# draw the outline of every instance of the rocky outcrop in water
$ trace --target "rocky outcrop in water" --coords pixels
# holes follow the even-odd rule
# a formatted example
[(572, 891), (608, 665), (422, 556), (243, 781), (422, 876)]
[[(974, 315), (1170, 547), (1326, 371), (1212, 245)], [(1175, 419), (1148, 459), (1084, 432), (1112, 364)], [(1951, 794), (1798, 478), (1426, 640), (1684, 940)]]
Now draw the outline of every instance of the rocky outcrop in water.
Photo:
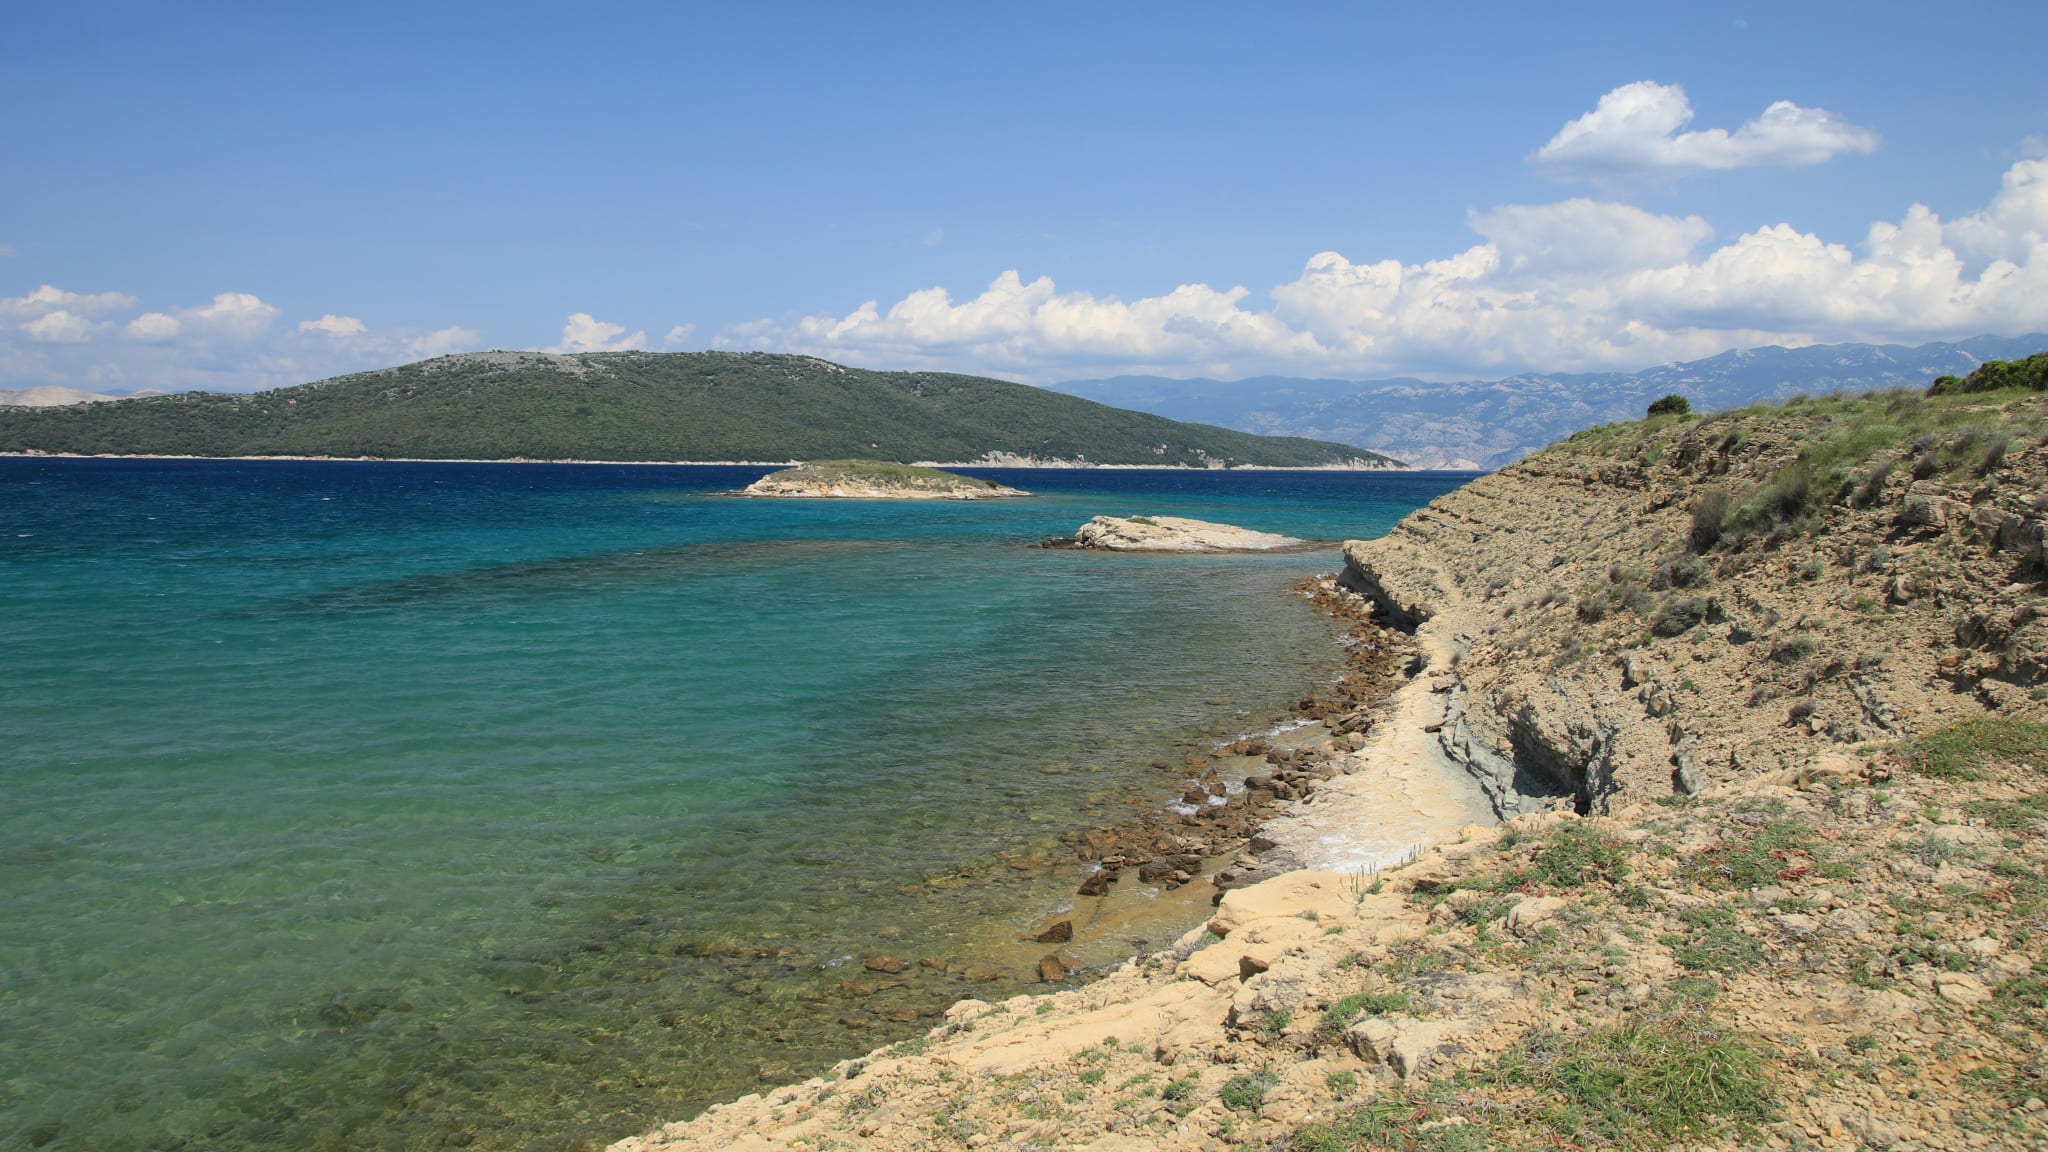
[(1028, 492), (1011, 488), (990, 481), (927, 467), (872, 461), (829, 461), (804, 464), (770, 474), (743, 489), (739, 495), (767, 497), (879, 499), (931, 499), (970, 500), (1030, 496)]
[(1299, 550), (1316, 547), (1313, 542), (1229, 525), (1188, 518), (1165, 516), (1138, 516), (1128, 517), (1096, 516), (1075, 533), (1075, 545), (1081, 548), (1131, 552), (1242, 552)]

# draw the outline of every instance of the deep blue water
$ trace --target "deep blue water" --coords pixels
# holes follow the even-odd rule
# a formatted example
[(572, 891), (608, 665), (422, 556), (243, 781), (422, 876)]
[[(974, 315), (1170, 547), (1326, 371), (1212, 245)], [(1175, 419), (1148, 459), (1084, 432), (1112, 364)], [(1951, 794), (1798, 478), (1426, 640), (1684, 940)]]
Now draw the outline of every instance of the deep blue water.
[(1057, 852), (1056, 835), (1165, 798), (1173, 785), (1145, 766), (1197, 734), (1274, 715), (1332, 660), (1329, 633), (1284, 585), (1338, 563), (1334, 551), (1276, 556), (1114, 556), (1028, 548), (1099, 513), (1187, 515), (1319, 539), (1373, 536), (1466, 475), (969, 469), (1042, 494), (1037, 499), (978, 503), (767, 501), (724, 497), (767, 469), (716, 467), (0, 459), (0, 1132), (0, 1148), (585, 1147), (919, 1029), (914, 1013), (954, 992), (936, 975), (847, 1001), (845, 960), (882, 950), (1001, 965), (1016, 931), (1066, 900), (1070, 882), (1026, 865)]

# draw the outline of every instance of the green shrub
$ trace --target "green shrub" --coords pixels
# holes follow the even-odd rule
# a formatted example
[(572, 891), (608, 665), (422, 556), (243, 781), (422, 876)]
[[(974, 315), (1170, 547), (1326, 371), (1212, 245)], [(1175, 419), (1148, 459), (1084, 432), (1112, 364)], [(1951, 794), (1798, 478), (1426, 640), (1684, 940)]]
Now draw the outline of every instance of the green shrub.
[(1914, 738), (1901, 746), (1898, 753), (1911, 770), (1936, 778), (1975, 779), (1982, 769), (2002, 762), (2048, 772), (2048, 723), (2022, 720), (1981, 717)]
[(1687, 544), (1694, 553), (1706, 553), (1720, 540), (1729, 509), (1729, 494), (1724, 488), (1714, 487), (1702, 491), (1694, 501)]
[(1927, 390), (1927, 396), (1955, 395), (1996, 391), (2011, 388), (2021, 388), (2037, 391), (2048, 390), (2048, 353), (2039, 353), (2016, 361), (1987, 361), (1964, 378), (1948, 375), (1937, 378)]
[(1360, 993), (1344, 997), (1328, 1007), (1317, 1031), (1327, 1034), (1341, 1033), (1354, 1021), (1364, 1015), (1378, 1015), (1405, 1010), (1410, 1004), (1409, 995), (1401, 992), (1385, 993)]
[(1534, 875), (1556, 887), (1573, 888), (1597, 881), (1613, 882), (1627, 875), (1627, 864), (1621, 850), (1590, 827), (1580, 824), (1569, 824), (1551, 836), (1543, 845), (1533, 865)]
[(1716, 972), (1731, 975), (1752, 969), (1764, 959), (1763, 947), (1759, 941), (1739, 931), (1734, 914), (1726, 908), (1711, 905), (1688, 910), (1679, 917), (1689, 930), (1674, 956), (1688, 970)]
[(1691, 407), (1688, 398), (1679, 394), (1668, 394), (1652, 402), (1647, 409), (1647, 416), (1652, 418), (1665, 415), (1685, 416), (1691, 414)]
[(1813, 853), (1814, 848), (1805, 826), (1794, 820), (1778, 818), (1768, 820), (1752, 831), (1725, 834), (1720, 843), (1696, 854), (1685, 867), (1692, 878), (1707, 886), (1727, 889), (1746, 890), (1774, 881), (1779, 871), (1787, 867), (1786, 856), (1792, 852)]
[(1657, 589), (1672, 588), (1690, 588), (1705, 581), (1709, 574), (1706, 562), (1693, 555), (1684, 555), (1660, 565), (1652, 579), (1652, 587)]
[(1794, 634), (1778, 639), (1772, 646), (1770, 657), (1773, 661), (1783, 664), (1795, 663), (1813, 655), (1818, 649), (1817, 642), (1810, 636), (1802, 634)]
[(1219, 1097), (1226, 1106), (1236, 1110), (1255, 1109), (1262, 1103), (1266, 1095), (1278, 1082), (1278, 1077), (1269, 1070), (1261, 1070), (1257, 1072), (1237, 1075), (1225, 1082), (1219, 1093)]
[(1705, 621), (1708, 614), (1709, 601), (1702, 597), (1677, 597), (1666, 601), (1650, 622), (1650, 630), (1655, 635), (1668, 638), (1678, 636)]
[(1575, 1139), (1586, 1128), (1623, 1147), (1659, 1146), (1728, 1128), (1745, 1131), (1774, 1117), (1777, 1105), (1760, 1056), (1704, 1010), (1690, 1007), (1670, 1015), (1631, 1020), (1576, 1036), (1543, 1033), (1502, 1057), (1496, 1066), (1496, 1078), (1551, 1098), (1542, 1118), (1562, 1136)]

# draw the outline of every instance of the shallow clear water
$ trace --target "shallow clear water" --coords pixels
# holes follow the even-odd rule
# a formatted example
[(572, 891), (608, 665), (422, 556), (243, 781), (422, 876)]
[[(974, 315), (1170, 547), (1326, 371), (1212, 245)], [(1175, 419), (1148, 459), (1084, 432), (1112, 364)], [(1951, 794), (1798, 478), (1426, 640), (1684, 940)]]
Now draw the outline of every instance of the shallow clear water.
[[(0, 1134), (0, 1148), (562, 1148), (594, 1145), (924, 1028), (917, 1015), (962, 994), (961, 967), (1003, 964), (1003, 944), (1071, 897), (1057, 835), (1161, 802), (1178, 782), (1146, 768), (1180, 741), (1275, 714), (1330, 662), (1329, 634), (1284, 583), (1335, 564), (1334, 553), (1255, 557), (1111, 556), (1027, 548), (1098, 513), (1184, 514), (1321, 539), (1371, 535), (1465, 477), (1445, 474), (1001, 472), (1040, 499), (970, 504), (734, 500), (720, 495), (763, 468), (154, 461), (0, 460)], [(950, 962), (884, 980), (858, 963), (878, 951)]]

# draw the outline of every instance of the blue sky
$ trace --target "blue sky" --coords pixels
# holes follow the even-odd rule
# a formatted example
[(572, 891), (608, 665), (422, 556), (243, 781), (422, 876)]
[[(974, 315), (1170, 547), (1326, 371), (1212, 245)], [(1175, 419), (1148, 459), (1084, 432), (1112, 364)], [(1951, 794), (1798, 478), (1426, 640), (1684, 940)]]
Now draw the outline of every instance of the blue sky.
[(0, 61), (18, 101), (0, 127), (0, 386), (263, 388), (440, 352), (492, 347), (800, 350), (873, 367), (937, 367), (1042, 382), (1107, 373), (1485, 376), (1525, 369), (1633, 367), (1751, 344), (1923, 339), (2048, 329), (2048, 87), (2019, 46), (2048, 42), (2048, 5), (1375, 5), (1043, 4), (977, 11), (963, 5), (8, 5)]

